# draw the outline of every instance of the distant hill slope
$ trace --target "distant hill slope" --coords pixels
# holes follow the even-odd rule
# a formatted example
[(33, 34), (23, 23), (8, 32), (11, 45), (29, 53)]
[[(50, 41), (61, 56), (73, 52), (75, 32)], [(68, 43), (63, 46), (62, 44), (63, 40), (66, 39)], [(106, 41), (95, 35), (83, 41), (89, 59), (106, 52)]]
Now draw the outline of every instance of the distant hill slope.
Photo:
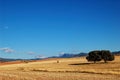
[(4, 58), (0, 58), (0, 62), (5, 62), (12, 61), (23, 60), (21, 59), (14, 59)]

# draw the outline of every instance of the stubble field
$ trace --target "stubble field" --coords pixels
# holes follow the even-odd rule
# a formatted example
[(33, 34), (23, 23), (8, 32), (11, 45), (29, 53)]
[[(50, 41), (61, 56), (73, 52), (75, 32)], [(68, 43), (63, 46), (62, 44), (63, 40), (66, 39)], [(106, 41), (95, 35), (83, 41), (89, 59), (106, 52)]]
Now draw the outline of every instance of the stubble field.
[[(76, 58), (70, 58), (52, 59), (48, 59), (34, 62), (24, 63), (19, 63), (19, 62), (15, 64), (7, 64), (0, 65), (0, 80), (120, 80), (120, 56), (115, 56), (115, 60), (111, 62), (105, 63), (102, 61), (95, 64), (90, 62), (87, 62), (85, 58), (86, 57)], [(59, 61), (59, 63), (56, 62)]]

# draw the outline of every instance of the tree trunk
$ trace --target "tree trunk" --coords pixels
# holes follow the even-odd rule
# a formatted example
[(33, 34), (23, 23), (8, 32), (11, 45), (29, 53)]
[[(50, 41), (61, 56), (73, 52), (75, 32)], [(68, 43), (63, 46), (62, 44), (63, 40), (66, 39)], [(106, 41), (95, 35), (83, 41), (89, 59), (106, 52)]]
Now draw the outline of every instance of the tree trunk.
[(105, 63), (107, 63), (107, 60), (104, 60)]

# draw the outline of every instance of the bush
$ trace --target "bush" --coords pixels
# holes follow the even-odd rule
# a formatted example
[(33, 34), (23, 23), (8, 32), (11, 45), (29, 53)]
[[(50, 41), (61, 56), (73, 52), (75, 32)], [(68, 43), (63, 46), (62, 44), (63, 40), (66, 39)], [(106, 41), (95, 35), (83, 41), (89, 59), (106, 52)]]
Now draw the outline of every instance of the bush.
[(108, 61), (113, 61), (114, 59), (114, 55), (112, 54), (111, 53), (109, 50), (104, 50), (100, 51), (93, 51), (89, 52), (87, 57), (85, 58), (89, 61), (94, 61), (95, 64), (96, 62), (97, 61), (101, 61), (103, 59), (105, 63)]

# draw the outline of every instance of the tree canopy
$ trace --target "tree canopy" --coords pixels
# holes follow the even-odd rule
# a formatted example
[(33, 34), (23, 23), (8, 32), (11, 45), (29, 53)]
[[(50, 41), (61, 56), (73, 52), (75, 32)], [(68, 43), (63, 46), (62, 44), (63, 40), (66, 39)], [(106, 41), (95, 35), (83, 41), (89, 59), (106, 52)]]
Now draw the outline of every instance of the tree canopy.
[(105, 64), (107, 61), (113, 61), (114, 59), (114, 55), (108, 50), (100, 50), (102, 51), (98, 50), (97, 51), (93, 51), (89, 52), (87, 57), (85, 58), (89, 61), (94, 61), (95, 64), (97, 60), (98, 61), (104, 60)]

